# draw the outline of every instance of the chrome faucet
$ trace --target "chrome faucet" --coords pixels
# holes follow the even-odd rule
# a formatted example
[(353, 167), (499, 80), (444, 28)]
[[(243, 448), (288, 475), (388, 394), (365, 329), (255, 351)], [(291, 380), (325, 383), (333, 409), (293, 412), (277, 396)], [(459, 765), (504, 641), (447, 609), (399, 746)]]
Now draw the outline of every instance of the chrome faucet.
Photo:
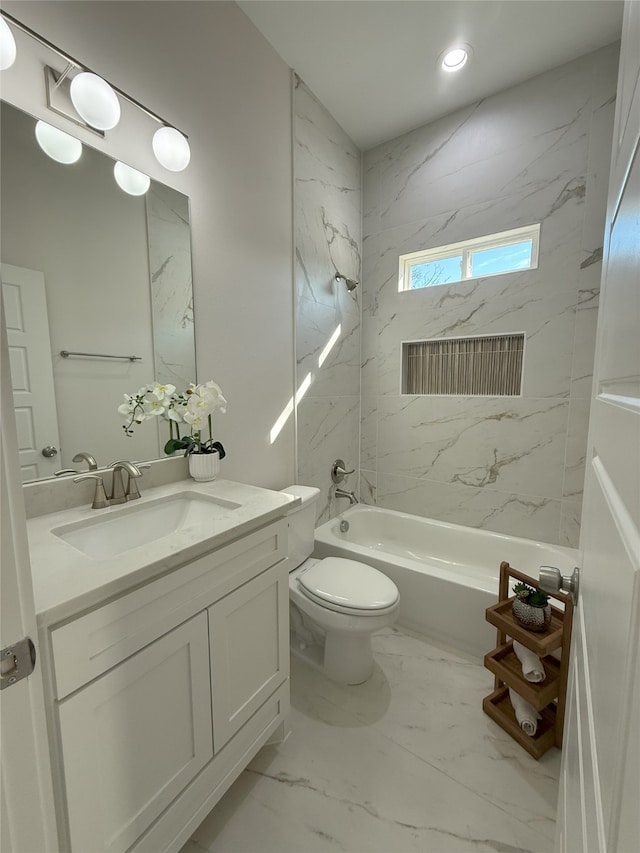
[(341, 489), (335, 488), (335, 498), (349, 498), (350, 505), (354, 505), (358, 504), (358, 499), (353, 491), (349, 491)]
[[(112, 481), (112, 490), (108, 500), (111, 505), (124, 503), (128, 500), (139, 498), (140, 494), (135, 479), (141, 477), (142, 473), (138, 467), (133, 463), (125, 460), (115, 461), (111, 466), (113, 472)], [(126, 490), (122, 478), (122, 469), (128, 473), (128, 480)]]

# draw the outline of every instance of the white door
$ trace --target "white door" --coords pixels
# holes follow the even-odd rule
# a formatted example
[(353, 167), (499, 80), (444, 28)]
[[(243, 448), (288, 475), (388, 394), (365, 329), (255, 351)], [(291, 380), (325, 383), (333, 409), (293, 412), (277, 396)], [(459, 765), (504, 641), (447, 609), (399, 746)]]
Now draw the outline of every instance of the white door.
[(581, 543), (583, 553), (580, 596), (575, 618), (559, 804), (557, 848), (568, 853), (638, 853), (640, 845), (640, 329), (640, 2), (626, 3), (607, 217), (604, 266), (598, 327)]
[[(41, 272), (5, 264), (1, 264), (2, 292), (5, 304), (5, 313), (19, 446), (20, 464), (23, 481), (52, 476), (61, 467), (58, 428), (44, 277)], [(55, 456), (42, 455), (45, 448), (55, 448)]]
[[(57, 845), (50, 763), (46, 729), (41, 666), (36, 657), (36, 668), (30, 676), (0, 691), (0, 740), (1, 762), (0, 793), (0, 850), (21, 853), (36, 851), (56, 851)], [(29, 563), (24, 506), (22, 498), (4, 316), (0, 299), (0, 524), (0, 650), (5, 648), (28, 636), (37, 644), (36, 623)]]

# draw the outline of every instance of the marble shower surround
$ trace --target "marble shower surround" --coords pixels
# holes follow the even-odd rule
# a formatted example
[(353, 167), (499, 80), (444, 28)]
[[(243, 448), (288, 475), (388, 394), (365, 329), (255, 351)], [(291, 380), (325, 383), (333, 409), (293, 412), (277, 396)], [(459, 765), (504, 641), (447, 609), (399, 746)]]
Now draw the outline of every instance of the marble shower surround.
[[(299, 389), (309, 376), (312, 383), (297, 408), (298, 482), (319, 487), (322, 495), (318, 505), (319, 520), (328, 520), (331, 508), (330, 468), (335, 458), (343, 458), (350, 468), (358, 467), (360, 418), (361, 287), (349, 294), (344, 283), (334, 281), (336, 272), (357, 280), (361, 278), (361, 155), (359, 150), (298, 77), (294, 75), (294, 130), (296, 338), (296, 381)], [(358, 483), (354, 474), (347, 487), (355, 488)], [(336, 333), (335, 342), (327, 354), (325, 349)]]
[[(583, 479), (616, 78), (618, 46), (614, 44), (491, 97), (364, 154), (364, 190), (361, 491), (363, 499), (386, 507), (554, 543), (577, 545)], [(400, 395), (401, 341), (426, 338), (515, 332), (526, 333), (523, 389), (521, 398), (412, 397)], [(538, 222), (542, 222), (539, 269), (399, 294), (397, 289), (398, 255)]]

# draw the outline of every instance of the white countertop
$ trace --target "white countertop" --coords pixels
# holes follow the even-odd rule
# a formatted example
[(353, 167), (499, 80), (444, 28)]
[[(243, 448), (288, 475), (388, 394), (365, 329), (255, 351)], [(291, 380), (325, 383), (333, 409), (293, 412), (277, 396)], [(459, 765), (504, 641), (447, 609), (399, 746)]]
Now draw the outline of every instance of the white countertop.
[[(288, 509), (300, 503), (300, 498), (284, 493), (224, 480), (201, 483), (189, 479), (146, 490), (140, 499), (132, 503), (96, 510), (90, 507), (70, 509), (29, 519), (27, 524), (36, 614), (39, 626), (48, 626), (76, 615), (134, 587), (194, 559), (284, 515)], [(130, 506), (141, 506), (157, 499), (186, 491), (191, 491), (241, 504), (238, 508), (228, 509), (220, 508), (204, 522), (185, 528), (105, 560), (92, 559), (50, 531), (58, 527), (127, 511)]]

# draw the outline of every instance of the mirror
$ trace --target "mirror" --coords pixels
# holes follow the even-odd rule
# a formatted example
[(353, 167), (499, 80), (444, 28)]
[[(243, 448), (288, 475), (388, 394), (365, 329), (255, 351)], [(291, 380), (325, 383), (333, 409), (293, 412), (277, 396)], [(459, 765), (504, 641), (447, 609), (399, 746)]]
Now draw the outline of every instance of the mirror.
[(63, 470), (87, 471), (87, 461), (72, 458), (82, 451), (90, 453), (102, 468), (117, 459), (146, 460), (163, 457), (162, 448), (169, 436), (167, 423), (159, 419), (139, 425), (131, 438), (125, 435), (117, 409), (126, 394), (154, 381), (175, 384), (180, 391), (196, 380), (189, 212), (189, 198), (155, 181), (142, 197), (124, 193), (114, 179), (114, 160), (84, 144), (80, 160), (70, 165), (59, 164), (44, 153), (36, 140), (34, 118), (3, 102), (1, 106), (1, 241), (2, 283), (23, 480), (53, 476)]

